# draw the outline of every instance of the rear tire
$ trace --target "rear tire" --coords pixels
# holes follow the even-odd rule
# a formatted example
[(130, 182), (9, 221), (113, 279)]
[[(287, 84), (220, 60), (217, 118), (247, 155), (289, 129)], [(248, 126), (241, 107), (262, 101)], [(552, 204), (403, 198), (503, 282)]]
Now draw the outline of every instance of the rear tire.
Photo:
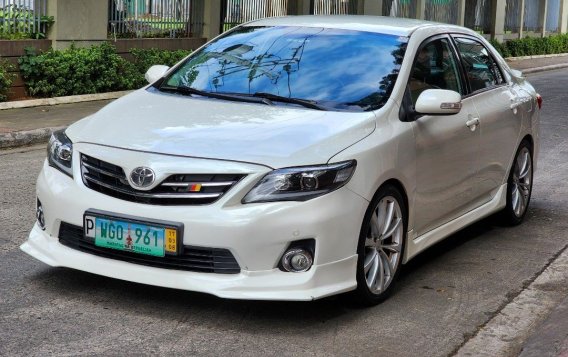
[(520, 145), (517, 151), (511, 167), (507, 183), (507, 204), (501, 213), (501, 219), (504, 224), (512, 226), (519, 225), (523, 221), (528, 209), (532, 192), (533, 176), (533, 171), (532, 148), (530, 144), (527, 140), (523, 140)]
[(399, 273), (406, 239), (407, 221), (407, 213), (405, 201), (398, 189), (391, 185), (385, 185), (378, 190), (368, 208), (364, 218), (360, 234), (357, 251), (358, 256), (357, 269), (357, 288), (354, 294), (356, 300), (360, 305), (371, 306), (378, 304), (390, 296)]

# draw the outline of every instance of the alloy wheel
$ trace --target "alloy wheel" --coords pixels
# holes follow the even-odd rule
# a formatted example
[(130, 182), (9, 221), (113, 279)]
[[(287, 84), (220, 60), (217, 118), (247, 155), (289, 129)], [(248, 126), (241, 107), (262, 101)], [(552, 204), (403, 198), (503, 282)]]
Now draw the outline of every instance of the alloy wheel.
[(519, 152), (516, 158), (514, 167), (513, 176), (511, 200), (512, 209), (516, 217), (522, 217), (527, 209), (529, 198), (530, 200), (532, 173), (532, 162), (529, 150), (527, 147), (523, 147)]
[(374, 294), (380, 294), (386, 290), (392, 282), (399, 265), (399, 261), (401, 257), (402, 244), (404, 235), (404, 228), (402, 212), (398, 202), (392, 195), (381, 198), (370, 217), (369, 227), (365, 241), (363, 267), (365, 280), (370, 292)]

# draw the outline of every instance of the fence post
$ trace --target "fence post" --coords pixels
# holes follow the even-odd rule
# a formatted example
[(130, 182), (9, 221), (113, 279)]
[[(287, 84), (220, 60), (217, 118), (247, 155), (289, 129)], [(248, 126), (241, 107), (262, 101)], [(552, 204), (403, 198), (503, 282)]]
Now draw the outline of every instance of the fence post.
[(48, 16), (53, 16), (55, 21), (48, 33), (48, 38), (52, 40), (52, 47), (56, 49), (61, 49), (66, 48), (73, 44), (84, 47), (103, 42), (107, 40), (108, 14), (108, 0), (49, 0), (47, 10)]
[(520, 3), (520, 10), (519, 23), (520, 21), (519, 28), (519, 39), (523, 38), (524, 24), (525, 0), (521, 0)]
[(425, 19), (425, 4), (426, 0), (415, 0), (417, 1), (416, 16), (417, 19)]
[(225, 0), (208, 0), (203, 3), (204, 5), (203, 30), (202, 37), (205, 37), (208, 41), (220, 34), (222, 18), (226, 15), (222, 14), (222, 10), (221, 1)]
[(500, 42), (503, 42), (504, 36), (505, 19), (506, 11), (506, 0), (494, 0), (492, 3), (492, 8), (491, 15), (492, 19), (491, 30), (491, 38)]
[(363, 2), (363, 14), (366, 15), (379, 15), (377, 16), (383, 15), (382, 12), (383, 4), (383, 0), (360, 0), (358, 1)]
[(465, 22), (465, 14), (466, 0), (458, 0), (458, 8), (457, 21), (457, 25), (462, 26), (464, 26)]
[(560, 9), (559, 14), (560, 12), (559, 21), (559, 32), (562, 33), (566, 33), (568, 30), (568, 0), (560, 0)]
[(547, 16), (548, 0), (541, 0), (539, 3), (539, 18), (538, 23), (541, 28), (541, 37), (545, 37), (546, 35), (546, 20)]
[(298, 8), (297, 6), (298, 11), (298, 15), (310, 15), (312, 6), (311, 5), (311, 0), (298, 0)]

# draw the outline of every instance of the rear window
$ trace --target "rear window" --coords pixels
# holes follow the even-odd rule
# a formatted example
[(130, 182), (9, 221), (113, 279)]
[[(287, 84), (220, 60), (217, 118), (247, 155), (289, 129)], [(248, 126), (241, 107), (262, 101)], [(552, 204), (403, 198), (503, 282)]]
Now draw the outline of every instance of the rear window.
[(333, 110), (363, 111), (379, 109), (386, 102), (396, 81), (405, 50), (407, 38), (367, 32), (311, 27), (242, 27), (225, 35), (194, 54), (163, 82), (162, 87), (188, 86), (202, 91), (249, 95), (260, 92), (313, 101)]

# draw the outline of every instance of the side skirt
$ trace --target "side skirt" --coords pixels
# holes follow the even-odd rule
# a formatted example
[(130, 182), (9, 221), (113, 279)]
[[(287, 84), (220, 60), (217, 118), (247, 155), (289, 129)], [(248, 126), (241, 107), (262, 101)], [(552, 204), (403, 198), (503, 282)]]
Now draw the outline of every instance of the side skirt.
[(506, 206), (507, 183), (501, 185), (492, 199), (483, 205), (449, 222), (416, 238), (413, 231), (409, 231), (407, 235), (408, 239), (403, 260), (403, 264), (407, 262), (422, 251), (434, 244), (440, 241), (459, 230), (498, 211)]

